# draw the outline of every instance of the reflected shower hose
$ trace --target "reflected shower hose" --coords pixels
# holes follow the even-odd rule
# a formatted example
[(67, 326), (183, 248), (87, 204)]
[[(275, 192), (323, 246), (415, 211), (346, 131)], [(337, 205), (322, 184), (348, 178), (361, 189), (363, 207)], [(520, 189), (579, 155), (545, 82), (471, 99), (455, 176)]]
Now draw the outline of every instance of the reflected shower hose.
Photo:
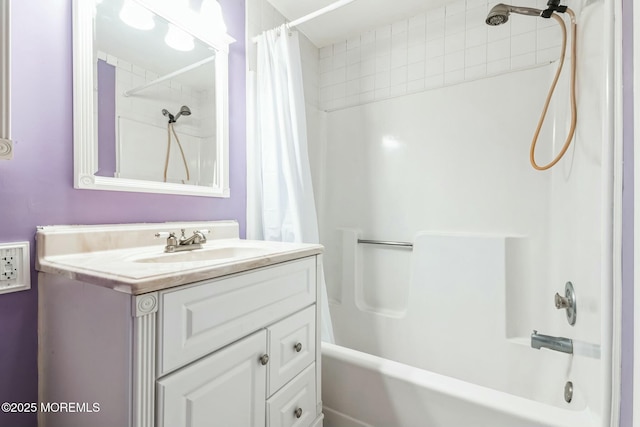
[(558, 14), (554, 13), (550, 16), (559, 23), (562, 30), (563, 38), (563, 45), (557, 71), (551, 86), (530, 147), (530, 161), (533, 168), (541, 171), (549, 169), (559, 162), (565, 154), (570, 146), (575, 132), (577, 117), (576, 88), (576, 38), (577, 30), (575, 14), (571, 9), (567, 8), (566, 11), (569, 15), (571, 19), (571, 36), (572, 40), (571, 61), (571, 81), (570, 85), (571, 109), (571, 123), (568, 135), (563, 147), (555, 158), (549, 163), (543, 166), (538, 165), (535, 159), (535, 152), (537, 141), (543, 125), (548, 108), (564, 64), (567, 41), (567, 31), (565, 22)]
[[(167, 182), (167, 174), (169, 162), (171, 146), (171, 134), (173, 133), (181, 153), (186, 173), (186, 178), (188, 182), (190, 179), (190, 173), (183, 149), (178, 136), (174, 128), (174, 122), (169, 122), (167, 126), (168, 134), (168, 140), (166, 156), (165, 164), (164, 169), (164, 182)], [(185, 184), (184, 179), (181, 183)]]

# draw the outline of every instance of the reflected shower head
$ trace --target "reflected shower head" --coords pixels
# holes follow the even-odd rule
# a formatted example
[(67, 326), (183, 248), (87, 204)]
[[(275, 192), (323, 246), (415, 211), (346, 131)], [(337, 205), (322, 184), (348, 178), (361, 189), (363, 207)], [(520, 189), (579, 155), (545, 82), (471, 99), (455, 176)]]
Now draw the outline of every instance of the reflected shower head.
[(175, 121), (182, 115), (186, 116), (191, 115), (191, 111), (189, 107), (185, 105), (183, 105), (180, 109), (180, 111), (176, 114), (175, 119)]
[(182, 115), (186, 116), (191, 115), (191, 111), (189, 107), (183, 105), (175, 116), (165, 109), (162, 110), (162, 113), (164, 116), (169, 118), (169, 123), (175, 123), (181, 115)]
[(515, 13), (530, 16), (541, 16), (543, 10), (532, 8), (515, 6), (499, 3), (494, 6), (490, 11), (485, 21), (487, 25), (495, 26), (503, 24), (508, 21), (510, 13)]

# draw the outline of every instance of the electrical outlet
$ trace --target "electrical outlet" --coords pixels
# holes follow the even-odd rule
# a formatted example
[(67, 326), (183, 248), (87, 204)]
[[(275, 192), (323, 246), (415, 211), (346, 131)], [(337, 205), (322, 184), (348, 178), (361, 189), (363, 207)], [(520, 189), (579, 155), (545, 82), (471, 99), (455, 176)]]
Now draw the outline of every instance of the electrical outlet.
[(30, 279), (29, 242), (16, 242), (12, 243), (0, 243), (0, 294), (30, 289)]

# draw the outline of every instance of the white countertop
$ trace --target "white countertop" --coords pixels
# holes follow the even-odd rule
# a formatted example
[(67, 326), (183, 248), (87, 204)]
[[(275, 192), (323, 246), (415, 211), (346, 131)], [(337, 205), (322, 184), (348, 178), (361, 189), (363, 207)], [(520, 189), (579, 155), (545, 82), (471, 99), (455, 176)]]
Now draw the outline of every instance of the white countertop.
[[(37, 244), (37, 254), (36, 269), (42, 272), (61, 275), (77, 280), (136, 295), (219, 277), (319, 254), (323, 251), (322, 245), (277, 242), (237, 239), (238, 229), (237, 223), (228, 221), (215, 222), (110, 225), (92, 226), (60, 226), (40, 227), (36, 236)], [(164, 231), (177, 231), (181, 228), (187, 228), (187, 236), (197, 229), (208, 229), (212, 231), (202, 249), (164, 254), (166, 239), (154, 239), (153, 234)], [(184, 260), (202, 255), (196, 252), (212, 253), (223, 248), (235, 248), (241, 256), (208, 260)], [(179, 261), (173, 262), (173, 257)]]

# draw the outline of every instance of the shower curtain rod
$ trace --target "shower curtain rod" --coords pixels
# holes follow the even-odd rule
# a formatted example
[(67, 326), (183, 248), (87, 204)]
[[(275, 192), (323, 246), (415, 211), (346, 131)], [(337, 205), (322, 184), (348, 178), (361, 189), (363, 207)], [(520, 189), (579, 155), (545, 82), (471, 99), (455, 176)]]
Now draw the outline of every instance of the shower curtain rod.
[(122, 94), (126, 97), (131, 96), (147, 88), (177, 76), (191, 70), (195, 69), (199, 67), (215, 60), (215, 54), (209, 57), (197, 62), (165, 75), (145, 84), (143, 84), (135, 88), (126, 91)]
[[(339, 0), (322, 8), (314, 12), (312, 12), (295, 20), (290, 22), (287, 24), (289, 28), (292, 28), (320, 16), (351, 3), (356, 0)], [(253, 43), (255, 43), (259, 40), (257, 36), (252, 38)]]

